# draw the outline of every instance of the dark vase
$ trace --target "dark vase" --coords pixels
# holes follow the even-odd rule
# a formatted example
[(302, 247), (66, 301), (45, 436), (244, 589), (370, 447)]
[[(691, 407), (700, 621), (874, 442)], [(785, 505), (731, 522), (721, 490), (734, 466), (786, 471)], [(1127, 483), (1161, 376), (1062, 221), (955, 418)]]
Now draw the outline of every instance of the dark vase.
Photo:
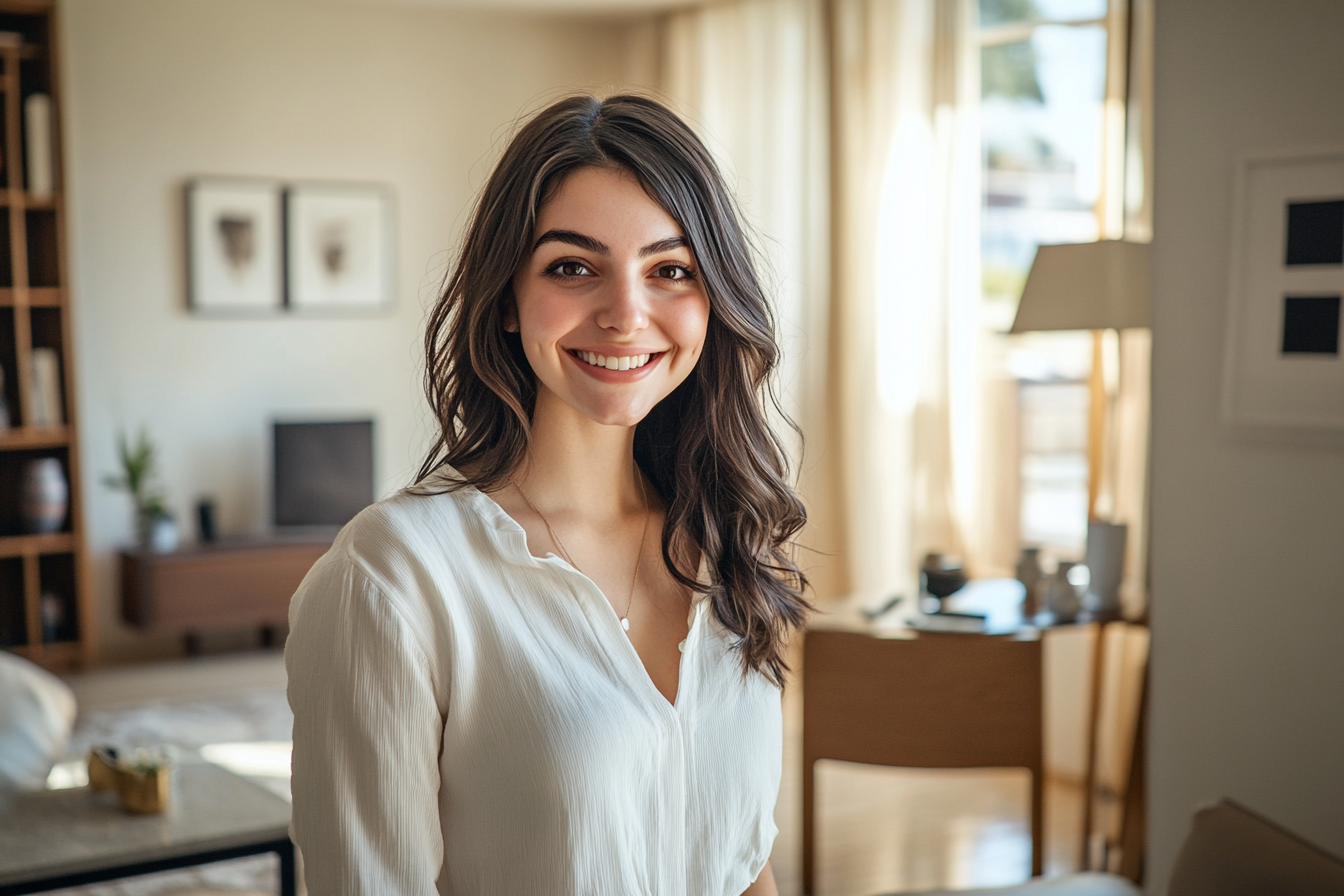
[(25, 531), (37, 534), (47, 534), (60, 531), (64, 525), (68, 510), (69, 488), (59, 459), (50, 457), (35, 459), (27, 462), (22, 470), (20, 514)]

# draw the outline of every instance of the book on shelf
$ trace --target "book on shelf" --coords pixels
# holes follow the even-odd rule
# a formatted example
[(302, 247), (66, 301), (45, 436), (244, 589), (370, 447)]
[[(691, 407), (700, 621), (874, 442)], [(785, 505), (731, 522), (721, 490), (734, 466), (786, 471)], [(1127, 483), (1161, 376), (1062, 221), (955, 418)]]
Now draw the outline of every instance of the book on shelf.
[(24, 124), (25, 128), (28, 193), (35, 198), (48, 198), (53, 194), (55, 187), (54, 141), (51, 97), (43, 93), (33, 93), (24, 100)]
[(33, 347), (32, 352), (31, 403), (31, 425), (37, 427), (56, 427), (64, 423), (60, 386), (59, 356), (55, 348)]

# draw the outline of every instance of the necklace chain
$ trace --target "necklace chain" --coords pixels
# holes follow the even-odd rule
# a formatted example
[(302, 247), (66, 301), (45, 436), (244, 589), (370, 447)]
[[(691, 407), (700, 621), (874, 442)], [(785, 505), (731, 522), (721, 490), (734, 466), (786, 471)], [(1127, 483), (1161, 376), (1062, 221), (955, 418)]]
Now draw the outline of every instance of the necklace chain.
[[(638, 550), (625, 613), (619, 617), (623, 630), (628, 632), (630, 625), (628, 617), (632, 606), (645, 542), (651, 514), (647, 499), (647, 495), (642, 476), (636, 470), (636, 478), (640, 488), (641, 500), (645, 509), (645, 519)], [(570, 565), (582, 574), (582, 570), (578, 567), (549, 522), (527, 495), (519, 482), (515, 479), (514, 484), (522, 498), (529, 507), (541, 520), (550, 538)]]

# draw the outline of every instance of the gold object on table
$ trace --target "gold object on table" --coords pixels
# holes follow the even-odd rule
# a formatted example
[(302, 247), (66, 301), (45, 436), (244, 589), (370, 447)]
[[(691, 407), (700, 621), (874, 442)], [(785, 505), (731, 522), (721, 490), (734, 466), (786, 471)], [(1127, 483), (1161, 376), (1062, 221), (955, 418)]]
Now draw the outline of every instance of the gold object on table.
[(107, 747), (95, 747), (90, 750), (88, 757), (88, 780), (90, 789), (95, 792), (112, 791), (118, 791), (118, 785), (115, 750)]
[(170, 765), (158, 752), (140, 749), (129, 755), (120, 755), (114, 746), (95, 746), (89, 751), (88, 762), (89, 789), (93, 792), (111, 791), (117, 794), (125, 811), (135, 814), (157, 814), (167, 811), (170, 799)]
[(155, 814), (164, 812), (168, 809), (170, 783), (168, 766), (161, 766), (153, 770), (141, 771), (129, 769), (117, 769), (118, 790), (124, 810), (134, 814)]

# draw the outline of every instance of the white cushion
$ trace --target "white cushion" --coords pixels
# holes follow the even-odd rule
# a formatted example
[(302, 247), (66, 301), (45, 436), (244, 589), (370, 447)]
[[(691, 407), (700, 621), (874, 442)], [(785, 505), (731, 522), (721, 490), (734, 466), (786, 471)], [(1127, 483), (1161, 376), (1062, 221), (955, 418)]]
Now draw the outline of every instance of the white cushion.
[(71, 733), (76, 713), (76, 702), (72, 690), (60, 679), (31, 662), (6, 651), (0, 651), (0, 792), (43, 788), (54, 762), (63, 755)]
[(899, 896), (1141, 896), (1141, 892), (1124, 878), (1106, 873), (1082, 872), (1049, 879), (1034, 879), (1022, 885), (999, 888), (932, 892), (919, 894), (907, 893)]

